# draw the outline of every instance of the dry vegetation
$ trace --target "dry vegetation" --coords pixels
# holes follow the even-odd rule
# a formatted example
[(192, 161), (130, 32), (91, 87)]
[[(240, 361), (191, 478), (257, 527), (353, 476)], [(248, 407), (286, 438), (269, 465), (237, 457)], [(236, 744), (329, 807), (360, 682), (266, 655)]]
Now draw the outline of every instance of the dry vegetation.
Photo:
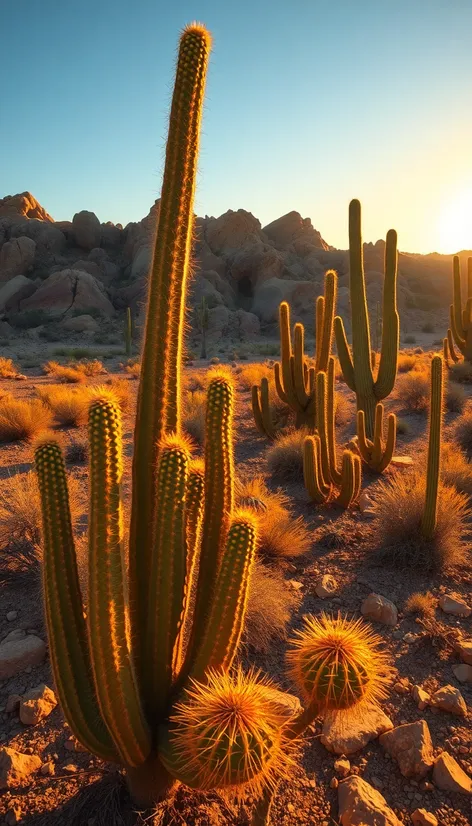
[(303, 479), (303, 446), (304, 440), (307, 434), (305, 430), (301, 429), (297, 430), (293, 429), (286, 433), (279, 436), (274, 443), (267, 451), (267, 462), (269, 470), (275, 480), (282, 482), (301, 482)]
[(276, 568), (269, 568), (256, 560), (252, 573), (245, 627), (245, 638), (248, 645), (257, 651), (265, 652), (269, 650), (275, 639), (285, 637), (288, 624), (293, 612), (300, 602), (300, 598), (293, 592), (288, 589), (283, 574)]
[(4, 397), (0, 400), (0, 442), (7, 442), (27, 440), (31, 440), (42, 431), (48, 429), (52, 421), (52, 413), (41, 401), (36, 399), (27, 400)]

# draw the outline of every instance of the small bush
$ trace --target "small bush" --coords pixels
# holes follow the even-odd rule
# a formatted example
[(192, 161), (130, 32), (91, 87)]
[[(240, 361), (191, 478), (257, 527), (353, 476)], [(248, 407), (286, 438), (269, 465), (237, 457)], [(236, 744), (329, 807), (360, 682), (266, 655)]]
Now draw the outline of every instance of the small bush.
[(421, 330), (423, 333), (427, 334), (431, 334), (435, 332), (435, 330), (434, 326), (431, 322), (427, 322), (422, 325)]
[(460, 447), (465, 453), (469, 459), (472, 458), (472, 409), (468, 408), (456, 422), (453, 433), (454, 439)]
[(311, 538), (302, 518), (294, 518), (288, 507), (288, 497), (281, 492), (275, 492), (269, 491), (261, 476), (237, 485), (236, 495), (238, 506), (256, 511), (258, 518), (258, 550), (261, 555), (271, 559), (297, 557), (305, 554), (311, 549)]
[(307, 433), (303, 428), (299, 430), (292, 430), (285, 434), (281, 434), (270, 447), (267, 452), (267, 461), (270, 472), (276, 478), (285, 482), (303, 482), (303, 446)]
[(417, 340), (415, 336), (411, 335), (406, 335), (404, 338), (404, 343), (407, 344), (416, 344)]
[(14, 378), (19, 374), (11, 358), (0, 357), (0, 378)]
[(401, 417), (397, 417), (396, 430), (397, 435), (408, 435), (411, 431), (411, 426), (409, 422), (405, 419)]
[(430, 540), (425, 539), (421, 531), (421, 524), (424, 508), (426, 489), (426, 478), (418, 473), (406, 474), (395, 473), (393, 477), (380, 483), (376, 493), (376, 520), (374, 533), (375, 549), (381, 560), (406, 569), (413, 567), (422, 570), (439, 570), (465, 562), (468, 552), (468, 546), (463, 542), (467, 532), (467, 521), (470, 516), (466, 497), (442, 482), (439, 487), (437, 525), (434, 537)]
[(89, 377), (93, 377), (97, 375), (106, 374), (107, 372), (103, 365), (101, 361), (97, 359), (85, 360), (80, 361), (77, 365), (68, 365), (76, 368), (79, 372), (83, 372), (85, 376)]
[(265, 566), (256, 560), (252, 571), (245, 622), (245, 639), (247, 644), (255, 650), (261, 652), (268, 652), (275, 639), (285, 639), (287, 626), (292, 614), (301, 599), (288, 588), (281, 572)]
[(443, 444), (441, 452), (441, 478), (446, 485), (455, 487), (457, 491), (467, 494), (469, 497), (472, 496), (472, 464), (468, 461), (458, 446), (449, 442)]
[(88, 453), (89, 449), (88, 444), (88, 440), (84, 438), (85, 439), (73, 439), (67, 446), (65, 452), (65, 458), (66, 464), (82, 464), (88, 461)]
[(273, 387), (274, 383), (274, 371), (267, 364), (254, 362), (256, 363), (250, 363), (240, 368), (237, 373), (239, 386), (244, 390), (250, 391), (254, 385), (260, 385), (261, 379), (265, 377)]
[(139, 361), (132, 361), (127, 363), (127, 364), (123, 366), (124, 370), (135, 379), (139, 379), (141, 369), (141, 365)]
[(0, 401), (0, 442), (6, 442), (30, 440), (42, 431), (50, 427), (52, 419), (52, 412), (39, 400), (34, 399), (29, 401), (3, 397)]
[(429, 592), (421, 593), (422, 592), (417, 592), (410, 595), (410, 597), (405, 601), (404, 610), (408, 613), (412, 613), (424, 617), (433, 617), (435, 613), (436, 601), (433, 595)]
[(90, 400), (90, 392), (88, 388), (69, 388), (59, 385), (52, 385), (38, 389), (38, 394), (40, 398), (52, 411), (57, 422), (62, 425), (68, 427), (79, 427), (87, 422), (88, 411)]
[(465, 383), (467, 384), (472, 383), (472, 363), (464, 360), (464, 361), (459, 362), (451, 365), (450, 370), (450, 378), (454, 381), (460, 383)]
[(458, 384), (454, 382), (448, 382), (446, 390), (446, 407), (449, 412), (457, 413), (461, 413), (465, 405), (467, 398), (464, 389)]
[(43, 365), (43, 372), (57, 380), (70, 383), (79, 383), (84, 382), (86, 377), (84, 372), (79, 371), (74, 367), (65, 366), (51, 360)]
[(122, 413), (127, 412), (131, 406), (133, 395), (132, 389), (129, 380), (113, 376), (107, 381), (107, 385), (116, 397)]
[(193, 393), (186, 393), (183, 405), (182, 416), (182, 420), (183, 428), (192, 439), (199, 445), (203, 445), (204, 441), (205, 431), (206, 399), (206, 393), (202, 391), (196, 391)]
[(430, 396), (430, 378), (426, 370), (419, 371), (415, 369), (401, 377), (397, 383), (397, 398), (404, 410), (420, 414), (424, 414), (429, 410)]
[(417, 363), (417, 360), (414, 355), (403, 353), (399, 353), (398, 358), (398, 372), (402, 373), (404, 372), (408, 372), (414, 369)]

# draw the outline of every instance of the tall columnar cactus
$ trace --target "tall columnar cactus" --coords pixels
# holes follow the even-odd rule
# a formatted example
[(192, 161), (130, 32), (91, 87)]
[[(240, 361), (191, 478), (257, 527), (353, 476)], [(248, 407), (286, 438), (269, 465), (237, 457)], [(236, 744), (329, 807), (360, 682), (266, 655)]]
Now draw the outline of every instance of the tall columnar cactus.
[(387, 397), (393, 389), (396, 377), (399, 340), (399, 318), (396, 306), (397, 254), (397, 233), (393, 230), (388, 230), (385, 251), (385, 277), (383, 295), (382, 340), (380, 358), (376, 379), (373, 372), (363, 259), (363, 246), (361, 232), (361, 206), (359, 200), (352, 200), (349, 209), (349, 249), (350, 271), (350, 292), (352, 327), (352, 354), (349, 348), (342, 319), (338, 315), (334, 320), (337, 349), (344, 378), (349, 388), (356, 393), (358, 410), (364, 410), (366, 435), (369, 439), (374, 440), (375, 414), (377, 403)]
[(446, 366), (449, 366), (451, 361), (454, 365), (460, 361), (460, 357), (457, 353), (455, 349), (452, 333), (450, 327), (447, 331), (447, 336), (443, 340), (443, 356)]
[(431, 369), (431, 401), (429, 425), (429, 432), (425, 504), (422, 521), (422, 532), (427, 539), (432, 539), (436, 528), (440, 471), (442, 424), (443, 414), (443, 361), (441, 356), (436, 356), (432, 358)]
[(124, 332), (125, 350), (127, 358), (131, 358), (132, 354), (132, 339), (133, 335), (131, 309), (128, 307), (126, 311)]
[(450, 307), (450, 327), (448, 331), (448, 343), (449, 355), (453, 361), (458, 361), (454, 349), (454, 342), (466, 361), (472, 362), (472, 256), (467, 259), (467, 299), (464, 308), (462, 298), (461, 272), (459, 255), (453, 256), (453, 302)]
[(378, 403), (375, 412), (375, 419), (373, 440), (368, 439), (366, 435), (365, 420), (365, 414), (363, 409), (357, 410), (357, 444), (361, 457), (371, 469), (378, 473), (382, 473), (388, 466), (392, 460), (396, 442), (396, 418), (394, 413), (389, 414), (387, 421), (387, 435), (384, 442), (384, 407), (382, 403)]
[(230, 672), (243, 629), (256, 541), (255, 516), (234, 509), (234, 478), (232, 442), (233, 386), (226, 373), (215, 373), (208, 388), (204, 463), (191, 459), (191, 448), (181, 433), (179, 391), (186, 275), (188, 270), (196, 160), (204, 86), (210, 43), (208, 31), (196, 24), (186, 28), (181, 37), (153, 265), (149, 285), (146, 328), (135, 431), (131, 520), (127, 561), (121, 495), (123, 470), (121, 414), (112, 392), (98, 391), (89, 411), (90, 479), (88, 602), (85, 606), (80, 589), (63, 455), (54, 434), (47, 435), (36, 445), (35, 456), (42, 507), (45, 604), (52, 666), (59, 697), (71, 730), (88, 751), (124, 766), (132, 795), (139, 806), (149, 806), (167, 795), (176, 780), (201, 790), (216, 787), (251, 788), (261, 796), (254, 823), (267, 822), (272, 791), (290, 763), (290, 745), (321, 711), (381, 697), (386, 664), (377, 642), (361, 625), (339, 619), (308, 620), (291, 657), (293, 677), (306, 697), (306, 707), (296, 718), (284, 713), (271, 685), (254, 675)]
[(361, 464), (359, 456), (349, 450), (343, 451), (341, 469), (337, 465), (337, 454), (335, 434), (334, 407), (334, 358), (330, 356), (327, 373), (319, 371), (316, 378), (317, 407), (316, 412), (316, 430), (314, 435), (307, 436), (304, 443), (303, 466), (305, 486), (310, 496), (316, 503), (321, 504), (334, 499), (342, 507), (347, 508), (358, 498), (361, 485)]
[(209, 324), (209, 315), (208, 306), (204, 295), (202, 296), (200, 304), (196, 308), (197, 323), (201, 336), (201, 344), (200, 359), (207, 359), (206, 336)]

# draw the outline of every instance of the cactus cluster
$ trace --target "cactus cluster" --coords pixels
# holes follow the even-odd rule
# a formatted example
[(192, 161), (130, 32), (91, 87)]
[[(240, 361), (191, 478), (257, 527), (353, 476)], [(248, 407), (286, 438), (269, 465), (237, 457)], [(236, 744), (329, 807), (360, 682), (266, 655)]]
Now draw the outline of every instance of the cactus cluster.
[(89, 410), (90, 480), (88, 602), (84, 605), (79, 582), (64, 460), (55, 434), (46, 434), (34, 451), (42, 506), (45, 605), (52, 666), (60, 701), (71, 730), (88, 751), (124, 767), (135, 803), (146, 807), (167, 796), (176, 780), (197, 788), (250, 787), (260, 796), (253, 819), (258, 825), (267, 822), (273, 790), (290, 763), (291, 745), (322, 709), (350, 706), (369, 696), (385, 677), (385, 660), (374, 637), (367, 640), (361, 626), (340, 619), (309, 620), (290, 657), (293, 676), (307, 699), (306, 708), (294, 718), (282, 713), (276, 690), (256, 674), (230, 671), (242, 634), (257, 537), (255, 515), (234, 509), (233, 426), (233, 388), (227, 374), (215, 372), (208, 387), (204, 463), (192, 459), (190, 446), (181, 432), (180, 389), (185, 296), (189, 265), (197, 155), (210, 37), (205, 27), (195, 24), (186, 28), (181, 36), (160, 207), (150, 279), (134, 441), (131, 522), (126, 540), (121, 496), (123, 475), (121, 414), (112, 392), (98, 391)]
[(456, 363), (461, 360), (455, 349), (455, 345), (466, 362), (472, 362), (472, 256), (467, 259), (467, 299), (464, 308), (462, 298), (461, 269), (459, 255), (454, 255), (453, 260), (453, 302), (450, 306), (450, 326), (447, 332), (447, 336), (443, 341), (443, 353), (446, 364), (450, 361)]

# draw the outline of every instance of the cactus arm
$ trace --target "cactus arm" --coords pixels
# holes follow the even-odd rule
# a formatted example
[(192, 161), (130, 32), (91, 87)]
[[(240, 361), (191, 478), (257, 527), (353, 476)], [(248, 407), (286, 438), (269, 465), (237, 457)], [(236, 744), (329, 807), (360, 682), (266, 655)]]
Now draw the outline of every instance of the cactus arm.
[(295, 395), (296, 393), (298, 405), (301, 409), (305, 410), (309, 402), (309, 397), (306, 391), (308, 376), (308, 369), (305, 362), (304, 349), (304, 329), (303, 324), (297, 323), (294, 328), (294, 361), (293, 370)]
[(357, 412), (357, 446), (362, 457), (366, 464), (370, 464), (372, 455), (373, 445), (372, 441), (367, 438), (365, 427), (365, 414), (364, 410), (360, 409)]
[(337, 464), (336, 429), (335, 428), (335, 395), (334, 384), (335, 358), (331, 355), (328, 361), (327, 386), (327, 436), (328, 444), (329, 466), (331, 480), (338, 486), (341, 482), (341, 473), (338, 469)]
[(334, 326), (338, 357), (345, 382), (350, 389), (355, 392), (356, 388), (355, 383), (354, 368), (352, 359), (348, 344), (344, 326), (341, 316), (336, 316), (334, 320)]
[(461, 282), (460, 261), (459, 256), (455, 255), (453, 258), (453, 315), (456, 329), (459, 337), (465, 339), (466, 335), (466, 331), (463, 326), (462, 294), (461, 289)]
[(396, 440), (396, 415), (392, 413), (388, 415), (387, 424), (387, 435), (382, 454), (375, 469), (376, 469), (378, 473), (382, 473), (387, 468), (391, 461), (395, 450)]
[(351, 309), (353, 322), (352, 327), (352, 349), (356, 392), (360, 400), (373, 395), (374, 386), (370, 360), (371, 348), (366, 296), (363, 257), (363, 248), (361, 230), (361, 205), (357, 199), (353, 199), (349, 206), (349, 248)]
[(276, 432), (272, 420), (272, 416), (269, 397), (269, 386), (267, 378), (263, 376), (260, 387), (256, 385), (252, 387), (252, 392), (251, 397), (253, 414), (256, 426), (259, 432), (266, 436), (271, 440), (275, 440)]
[(255, 554), (256, 542), (256, 531), (254, 519), (250, 514), (242, 514), (234, 517), (229, 530), (225, 549), (218, 575), (214, 596), (209, 613), (209, 619), (203, 635), (199, 640), (198, 651), (190, 677), (201, 681), (206, 671), (210, 668), (228, 670), (231, 666), (238, 647), (244, 622), (251, 572)]
[(316, 299), (315, 312), (315, 371), (322, 369), (320, 366), (320, 360), (322, 348), (323, 332), (323, 326), (325, 307), (325, 297), (321, 295)]
[(436, 528), (438, 495), (439, 484), (443, 407), (443, 362), (441, 356), (434, 356), (431, 363), (431, 402), (429, 426), (428, 456), (427, 465), (425, 505), (422, 520), (422, 532), (427, 539), (432, 539)]
[(355, 502), (358, 498), (360, 494), (361, 490), (362, 478), (362, 465), (360, 456), (353, 453), (354, 480), (354, 488), (353, 497), (352, 501)]
[(325, 275), (322, 327), (319, 345), (319, 351), (317, 346), (316, 360), (317, 370), (327, 371), (331, 348), (333, 332), (333, 324), (337, 294), (337, 276), (334, 270), (328, 270)]
[(371, 457), (372, 464), (375, 468), (379, 464), (383, 454), (383, 430), (384, 408), (383, 404), (380, 401), (376, 406), (375, 413), (374, 434), (373, 447)]
[(86, 748), (103, 759), (119, 762), (119, 757), (100, 713), (93, 681), (88, 642), (73, 539), (64, 461), (58, 443), (52, 439), (39, 444), (35, 451), (35, 462), (40, 493), (43, 527), (43, 578), (50, 653), (55, 682), (63, 711), (73, 733)]
[(448, 327), (447, 334), (447, 344), (449, 349), (449, 353), (450, 357), (454, 363), (458, 363), (460, 359), (455, 350), (453, 338), (452, 334), (452, 330)]
[(282, 382), (281, 371), (281, 367), (279, 362), (275, 362), (274, 367), (274, 375), (276, 390), (278, 395), (280, 399), (283, 403), (288, 405), (288, 398), (284, 390)]
[(453, 304), (450, 307), (450, 325), (451, 333), (453, 341), (463, 355), (465, 352), (466, 346), (466, 342), (460, 333), (456, 325), (455, 314)]
[(472, 257), (468, 257), (467, 262), (467, 292), (468, 298), (472, 298)]
[(322, 475), (321, 460), (321, 449), (319, 435), (305, 437), (303, 450), (303, 470), (305, 487), (311, 499), (318, 504), (322, 504), (327, 501), (331, 493), (331, 485), (324, 480)]
[(118, 406), (107, 399), (98, 399), (91, 404), (89, 414), (90, 462), (90, 503), (88, 629), (91, 659), (97, 696), (102, 716), (112, 737), (122, 762), (129, 766), (137, 766), (144, 762), (151, 750), (151, 736), (142, 709), (128, 646), (126, 627), (126, 607), (122, 565), (123, 553), (123, 521), (121, 500), (122, 460), (121, 418)]
[(382, 339), (380, 360), (377, 378), (374, 387), (375, 396), (379, 400), (386, 398), (392, 391), (396, 380), (399, 344), (399, 317), (396, 303), (397, 281), (397, 234), (395, 230), (389, 230), (387, 234), (385, 252), (385, 275), (383, 295), (383, 314)]
[(251, 392), (251, 404), (253, 416), (257, 430), (264, 436), (268, 436), (265, 425), (263, 416), (261, 399), (260, 394), (260, 389), (258, 385), (253, 385)]
[(346, 509), (350, 507), (354, 499), (354, 495), (356, 490), (356, 480), (354, 466), (354, 459), (359, 457), (354, 457), (354, 454), (348, 450), (343, 451), (342, 464), (342, 481), (338, 496), (337, 497), (337, 504)]
[(316, 377), (316, 396), (317, 400), (316, 407), (316, 430), (319, 437), (321, 456), (321, 472), (322, 476), (326, 482), (331, 481), (330, 466), (330, 457), (329, 453), (327, 411), (327, 378), (326, 373), (319, 371)]
[(296, 411), (298, 410), (298, 405), (294, 387), (292, 366), (293, 360), (290, 325), (290, 314), (289, 305), (285, 302), (281, 302), (279, 309), (279, 318), (281, 351), (281, 372), (283, 384), (283, 391), (289, 405)]

